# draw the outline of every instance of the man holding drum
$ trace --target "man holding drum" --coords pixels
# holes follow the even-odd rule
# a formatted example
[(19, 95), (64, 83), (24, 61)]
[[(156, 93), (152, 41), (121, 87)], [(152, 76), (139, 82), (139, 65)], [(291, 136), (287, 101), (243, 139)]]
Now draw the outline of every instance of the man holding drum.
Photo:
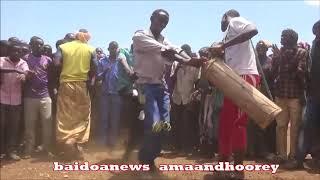
[[(256, 87), (260, 80), (260, 79), (256, 64), (256, 59), (253, 48), (250, 43), (250, 39), (258, 33), (256, 26), (239, 15), (241, 14), (235, 10), (231, 9), (223, 15), (221, 23), (221, 30), (226, 33), (223, 42), (212, 46), (212, 51), (220, 52), (225, 51), (225, 63), (234, 71), (250, 84)], [(220, 161), (229, 161), (230, 156), (234, 153), (234, 161), (235, 165), (239, 164), (243, 164), (243, 160), (245, 154), (247, 137), (246, 136), (246, 129), (248, 117), (246, 113), (242, 112), (229, 98), (225, 97), (224, 100), (224, 104), (220, 115), (218, 144), (219, 148)], [(233, 177), (243, 179), (244, 177), (244, 171), (233, 174), (229, 174)]]

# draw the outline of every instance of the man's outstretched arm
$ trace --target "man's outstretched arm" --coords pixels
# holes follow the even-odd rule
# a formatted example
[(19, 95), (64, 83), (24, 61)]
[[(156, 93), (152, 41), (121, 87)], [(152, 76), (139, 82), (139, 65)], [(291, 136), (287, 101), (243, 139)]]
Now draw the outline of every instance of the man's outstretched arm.
[(174, 50), (170, 49), (162, 52), (162, 56), (166, 57), (167, 58), (172, 61), (176, 61), (182, 64), (198, 67), (201, 67), (206, 60), (207, 62), (207, 59), (203, 58), (194, 58), (187, 55), (184, 51), (180, 51), (179, 53)]
[(223, 46), (225, 48), (238, 44), (242, 43), (250, 39), (259, 33), (258, 32), (258, 31), (255, 25), (251, 24), (250, 24), (245, 27), (244, 31), (234, 38), (224, 43)]

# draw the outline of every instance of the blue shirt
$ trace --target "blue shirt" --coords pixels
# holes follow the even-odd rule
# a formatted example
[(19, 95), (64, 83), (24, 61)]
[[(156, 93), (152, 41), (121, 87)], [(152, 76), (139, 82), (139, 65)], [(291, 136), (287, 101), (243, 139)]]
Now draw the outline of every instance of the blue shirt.
[(119, 72), (119, 67), (118, 65), (120, 62), (119, 56), (117, 57), (115, 61), (110, 61), (109, 56), (104, 58), (103, 58), (98, 61), (98, 66), (97, 75), (99, 79), (102, 79), (102, 94), (106, 95), (107, 94), (118, 94), (118, 90)]

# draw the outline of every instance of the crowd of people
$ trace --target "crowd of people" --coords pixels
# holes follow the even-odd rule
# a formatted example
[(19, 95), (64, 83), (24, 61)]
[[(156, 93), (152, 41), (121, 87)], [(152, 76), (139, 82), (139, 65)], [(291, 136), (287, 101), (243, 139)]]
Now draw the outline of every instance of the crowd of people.
[[(120, 47), (116, 41), (109, 42), (108, 55), (100, 48), (89, 46), (90, 34), (86, 29), (81, 29), (76, 33), (69, 33), (56, 42), (56, 50), (54, 54), (51, 46), (46, 44), (41, 37), (33, 36), (28, 43), (15, 37), (1, 41), (0, 69), (1, 73), (0, 99), (1, 119), (1, 159), (8, 158), (15, 160), (32, 157), (36, 153), (46, 153), (49, 157), (60, 156), (71, 158), (82, 158), (82, 145), (91, 140), (100, 145), (107, 146), (112, 150), (118, 145), (121, 126), (125, 126), (130, 130), (129, 140), (124, 158), (128, 158), (130, 152), (138, 142), (137, 139), (141, 136), (141, 148), (139, 152), (139, 161), (144, 164), (149, 164), (153, 171), (156, 166), (154, 162), (161, 152), (162, 145), (178, 153), (196, 153), (212, 159), (217, 153), (218, 161), (234, 161), (234, 164), (242, 164), (245, 157), (262, 158), (282, 165), (287, 168), (302, 168), (306, 155), (311, 154), (314, 166), (320, 168), (320, 146), (319, 141), (320, 113), (320, 21), (315, 22), (312, 30), (315, 37), (311, 47), (308, 43), (298, 42), (298, 34), (292, 29), (285, 29), (279, 36), (282, 45), (281, 49), (265, 40), (261, 40), (253, 47), (251, 40), (259, 31), (254, 24), (241, 16), (236, 10), (229, 10), (222, 17), (221, 30), (226, 33), (223, 41), (200, 49), (197, 53), (192, 51), (191, 45), (185, 44), (180, 47), (172, 44), (161, 33), (168, 23), (169, 15), (167, 11), (160, 9), (154, 11), (150, 18), (151, 26), (145, 30), (139, 30), (134, 33), (132, 46), (128, 49)], [(266, 129), (262, 129), (214, 85), (206, 79), (203, 68), (211, 61), (207, 61), (217, 54), (224, 57), (224, 62), (235, 72), (251, 85), (257, 88), (266, 96), (273, 100), (283, 111)], [(287, 153), (287, 129), (290, 128), (290, 151)], [(243, 172), (237, 172), (234, 176), (244, 178)], [(268, 54), (270, 48), (273, 54)]]

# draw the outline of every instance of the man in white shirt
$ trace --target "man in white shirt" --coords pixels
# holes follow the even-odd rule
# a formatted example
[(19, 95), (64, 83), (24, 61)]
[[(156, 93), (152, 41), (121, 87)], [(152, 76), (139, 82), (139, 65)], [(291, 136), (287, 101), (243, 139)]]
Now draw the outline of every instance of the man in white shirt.
[(151, 171), (156, 170), (154, 160), (160, 153), (161, 149), (161, 145), (160, 141), (162, 132), (171, 130), (169, 110), (170, 103), (169, 92), (166, 83), (164, 79), (166, 64), (171, 65), (174, 60), (188, 65), (201, 66), (205, 59), (199, 59), (191, 58), (182, 50), (171, 45), (164, 36), (161, 35), (162, 30), (165, 28), (169, 20), (169, 16), (168, 12), (162, 9), (158, 9), (153, 12), (151, 18), (151, 27), (147, 30), (137, 30), (133, 37), (133, 55), (135, 59), (134, 71), (135, 71), (138, 77), (137, 83), (142, 85), (146, 100), (144, 110), (145, 114), (144, 127), (144, 141), (141, 149), (139, 153), (139, 159), (141, 163), (150, 165)]
[[(257, 70), (256, 61), (253, 47), (251, 45), (250, 39), (258, 33), (256, 26), (242, 17), (240, 15), (237, 11), (232, 9), (228, 11), (223, 15), (221, 23), (221, 30), (226, 33), (223, 42), (211, 47), (215, 51), (225, 51), (225, 61), (228, 66), (249, 83), (254, 86), (256, 86), (260, 80), (258, 71)], [(243, 160), (246, 148), (246, 129), (248, 116), (238, 108), (229, 98), (225, 97), (224, 100), (224, 104), (220, 114), (219, 131), (219, 153), (222, 161), (228, 161), (233, 152), (234, 154), (234, 164), (243, 164)], [(234, 174), (240, 178), (244, 178), (244, 172), (238, 172)]]

